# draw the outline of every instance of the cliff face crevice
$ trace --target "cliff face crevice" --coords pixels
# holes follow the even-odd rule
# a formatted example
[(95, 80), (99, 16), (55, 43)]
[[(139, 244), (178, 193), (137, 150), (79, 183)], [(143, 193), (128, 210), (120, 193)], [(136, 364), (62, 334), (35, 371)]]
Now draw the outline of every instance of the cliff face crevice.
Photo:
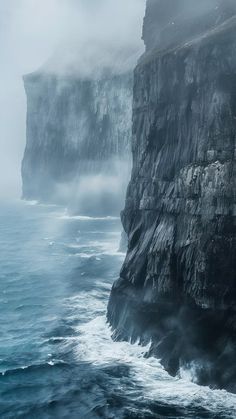
[[(144, 25), (144, 35), (148, 49), (135, 70), (133, 110), (133, 137), (132, 148), (134, 161), (131, 181), (128, 188), (125, 208), (122, 214), (122, 221), (128, 237), (128, 252), (118, 281), (114, 284), (108, 307), (108, 318), (114, 330), (114, 337), (118, 339), (140, 339), (142, 343), (152, 341), (150, 353), (160, 357), (164, 365), (170, 373), (175, 374), (185, 368), (192, 370), (200, 383), (223, 387), (236, 391), (236, 370), (234, 366), (236, 357), (236, 189), (235, 185), (236, 165), (236, 117), (235, 113), (236, 47), (236, 20), (232, 2), (219, 3), (205, 18), (208, 23), (203, 33), (203, 27), (193, 26), (193, 30), (186, 34), (186, 26), (177, 37), (161, 35), (158, 23), (158, 10), (165, 11), (168, 21), (174, 19), (165, 2), (149, 0)], [(161, 49), (159, 42), (164, 39)]]
[[(132, 95), (133, 81), (132, 72), (118, 75), (106, 75), (98, 79), (80, 79), (70, 76), (59, 76), (42, 72), (25, 76), (24, 81), (27, 98), (27, 142), (22, 167), (23, 189), (23, 197), (27, 199), (34, 199), (46, 202), (58, 202), (68, 205), (75, 211), (89, 212), (93, 208), (81, 207), (82, 202), (88, 201), (89, 197), (83, 195), (84, 186), (80, 184), (85, 176), (88, 185), (92, 185), (91, 195), (97, 196), (92, 205), (96, 214), (96, 204), (99, 212), (99, 202), (105, 199), (106, 203), (101, 211), (119, 211), (122, 204), (123, 191), (127, 184), (130, 171), (132, 112)], [(104, 186), (104, 178), (110, 179), (111, 185)]]

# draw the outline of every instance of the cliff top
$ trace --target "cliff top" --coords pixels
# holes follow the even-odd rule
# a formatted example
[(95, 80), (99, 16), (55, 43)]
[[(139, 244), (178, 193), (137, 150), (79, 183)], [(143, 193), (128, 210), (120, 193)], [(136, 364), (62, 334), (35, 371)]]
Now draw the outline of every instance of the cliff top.
[(147, 63), (156, 58), (167, 54), (177, 52), (184, 49), (192, 47), (195, 45), (200, 45), (204, 40), (204, 43), (209, 42), (218, 42), (221, 40), (225, 42), (229, 41), (231, 39), (235, 38), (236, 34), (236, 14), (226, 20), (217, 24), (205, 31), (197, 33), (195, 36), (188, 37), (185, 39), (180, 39), (177, 44), (177, 41), (163, 46), (162, 48), (158, 45), (149, 50), (141, 57), (139, 61), (138, 66)]
[(23, 75), (23, 80), (25, 84), (32, 83), (38, 83), (41, 81), (55, 82), (59, 81), (67, 83), (73, 81), (84, 83), (93, 81), (114, 80), (126, 77), (128, 78), (132, 76), (133, 71), (126, 71), (128, 72), (118, 74), (114, 73), (108, 69), (104, 69), (103, 72), (93, 76), (83, 76), (82, 78), (80, 74), (71, 74), (73, 73), (63, 74), (64, 73), (59, 74), (52, 72), (45, 71), (45, 68), (40, 69), (33, 72)]
[(164, 50), (187, 42), (207, 32), (216, 28), (224, 22), (236, 15), (236, 0), (151, 0), (147, 0), (146, 14), (144, 19), (143, 32), (143, 38), (146, 48), (146, 53), (154, 49), (159, 50)]

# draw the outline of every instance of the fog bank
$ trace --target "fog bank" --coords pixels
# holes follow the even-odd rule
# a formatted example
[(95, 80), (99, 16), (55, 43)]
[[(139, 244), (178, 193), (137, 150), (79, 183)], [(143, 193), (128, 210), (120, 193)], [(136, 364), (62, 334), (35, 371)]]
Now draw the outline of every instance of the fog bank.
[(0, 165), (1, 169), (0, 184), (0, 199), (4, 200), (21, 195), (21, 182), (20, 169), (25, 143), (25, 127), (26, 103), (22, 80), (22, 75), (35, 71), (39, 68), (56, 73), (70, 73), (84, 77), (89, 76), (99, 67), (111, 68), (113, 64), (118, 72), (125, 70), (133, 65), (144, 48), (140, 38), (145, 5), (145, 0), (119, 0), (58, 0), (1, 0), (0, 7), (0, 46), (1, 56), (0, 81), (1, 96), (0, 101)]

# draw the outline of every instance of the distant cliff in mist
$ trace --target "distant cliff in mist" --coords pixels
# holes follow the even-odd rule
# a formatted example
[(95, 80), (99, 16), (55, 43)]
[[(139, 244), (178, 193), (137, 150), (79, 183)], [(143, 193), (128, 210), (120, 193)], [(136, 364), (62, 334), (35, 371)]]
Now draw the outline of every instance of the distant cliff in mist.
[(148, 0), (144, 22), (143, 35), (146, 51), (135, 70), (134, 81), (133, 125), (133, 168), (122, 218), (123, 225), (128, 237), (128, 252), (118, 280), (113, 286), (108, 308), (108, 318), (114, 330), (114, 338), (152, 343), (149, 355), (157, 356), (169, 372), (174, 375), (186, 369), (192, 374), (192, 380), (236, 392), (236, 180), (236, 2), (231, 0)]
[(121, 208), (130, 172), (131, 142), (132, 98), (133, 80), (132, 71), (116, 74), (109, 72), (100, 73), (98, 77), (80, 77), (75, 74), (63, 74), (57, 75), (43, 70), (24, 76), (24, 82), (27, 99), (27, 140), (22, 167), (23, 189), (23, 198), (31, 200), (64, 204), (69, 206), (71, 211), (75, 212), (96, 214), (103, 213), (118, 213)]

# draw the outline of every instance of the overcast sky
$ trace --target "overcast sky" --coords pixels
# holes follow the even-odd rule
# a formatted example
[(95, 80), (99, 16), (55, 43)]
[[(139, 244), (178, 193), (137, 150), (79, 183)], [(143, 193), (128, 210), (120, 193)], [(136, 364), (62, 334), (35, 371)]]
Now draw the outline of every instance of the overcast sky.
[[(34, 71), (43, 65), (57, 50), (57, 57), (53, 71), (61, 71), (64, 64), (68, 65), (68, 56), (65, 61), (65, 45), (72, 44), (76, 46), (80, 60), (75, 59), (72, 67), (75, 72), (82, 66), (83, 62), (90, 65), (91, 55), (98, 60), (100, 50), (105, 61), (109, 60), (109, 52), (112, 46), (113, 52), (128, 48), (135, 58), (142, 53), (143, 45), (141, 40), (142, 22), (146, 0), (0, 0), (0, 50), (1, 56), (0, 81), (0, 199), (5, 200), (14, 196), (20, 196), (21, 186), (20, 168), (25, 142), (26, 101), (22, 81), (22, 75)], [(85, 49), (85, 44), (88, 52), (88, 45), (91, 45), (89, 60), (87, 55), (81, 54)]]

